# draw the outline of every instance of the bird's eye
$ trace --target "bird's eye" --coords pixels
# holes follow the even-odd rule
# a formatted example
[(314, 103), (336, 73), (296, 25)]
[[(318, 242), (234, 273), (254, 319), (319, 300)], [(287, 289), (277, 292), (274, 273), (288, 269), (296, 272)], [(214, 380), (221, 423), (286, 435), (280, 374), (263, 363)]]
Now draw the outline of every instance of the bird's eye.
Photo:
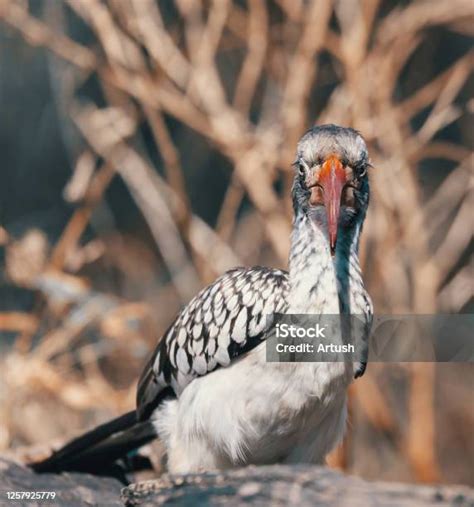
[(305, 176), (305, 166), (304, 168), (303, 164), (299, 163), (298, 166), (298, 173), (301, 177)]

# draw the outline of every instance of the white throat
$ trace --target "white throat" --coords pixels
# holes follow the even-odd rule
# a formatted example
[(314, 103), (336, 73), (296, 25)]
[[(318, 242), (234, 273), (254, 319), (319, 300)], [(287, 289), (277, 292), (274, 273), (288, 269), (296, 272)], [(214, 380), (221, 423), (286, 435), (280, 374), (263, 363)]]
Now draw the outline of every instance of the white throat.
[(338, 243), (335, 255), (331, 255), (327, 237), (324, 232), (311, 222), (305, 214), (301, 213), (296, 217), (292, 237), (289, 265), (290, 292), (289, 297), (289, 313), (324, 314), (357, 313), (360, 304), (354, 300), (357, 290), (363, 289), (363, 282), (358, 257), (358, 243), (360, 231), (360, 225), (348, 236), (341, 235), (338, 239)]

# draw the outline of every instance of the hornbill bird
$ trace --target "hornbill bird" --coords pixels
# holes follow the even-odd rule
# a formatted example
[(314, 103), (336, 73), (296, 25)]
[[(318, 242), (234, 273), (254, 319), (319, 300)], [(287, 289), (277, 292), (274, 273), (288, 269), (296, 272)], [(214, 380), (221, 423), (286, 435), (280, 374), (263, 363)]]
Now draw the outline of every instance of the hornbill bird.
[(158, 437), (165, 445), (168, 470), (173, 473), (185, 473), (255, 464), (286, 463), (320, 463), (342, 437), (346, 420), (346, 391), (350, 381), (364, 373), (366, 355), (360, 361), (287, 363), (267, 362), (265, 346), (276, 313), (329, 315), (360, 314), (369, 330), (372, 318), (372, 304), (364, 285), (358, 257), (359, 241), (369, 201), (369, 184), (367, 170), (370, 165), (365, 141), (356, 130), (333, 125), (311, 127), (298, 142), (292, 192), (294, 215), (288, 271), (261, 267), (231, 269), (200, 292), (181, 311), (159, 342), (139, 381), (136, 409), (77, 438), (45, 460), (31, 465), (38, 472), (80, 471), (103, 474), (144, 444)]

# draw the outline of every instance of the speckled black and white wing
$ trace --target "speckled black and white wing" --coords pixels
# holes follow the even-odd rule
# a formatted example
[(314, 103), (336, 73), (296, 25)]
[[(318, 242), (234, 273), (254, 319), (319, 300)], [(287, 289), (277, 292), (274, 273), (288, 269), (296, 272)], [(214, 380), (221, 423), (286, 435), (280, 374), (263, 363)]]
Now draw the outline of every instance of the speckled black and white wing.
[(253, 348), (266, 338), (265, 333), (271, 326), (273, 314), (287, 310), (288, 272), (261, 267), (253, 268), (237, 268), (227, 272), (213, 283), (201, 291), (180, 313), (163, 337), (145, 369), (139, 382), (137, 401), (137, 408), (140, 419), (147, 418), (167, 390), (179, 396), (182, 391), (194, 378), (207, 374), (219, 366), (228, 366), (233, 359)]

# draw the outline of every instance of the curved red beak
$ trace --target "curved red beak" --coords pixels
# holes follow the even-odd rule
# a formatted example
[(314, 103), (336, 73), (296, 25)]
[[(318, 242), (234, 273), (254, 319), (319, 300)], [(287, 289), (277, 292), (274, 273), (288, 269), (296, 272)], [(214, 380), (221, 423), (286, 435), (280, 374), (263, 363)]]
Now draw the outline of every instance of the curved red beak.
[(334, 255), (336, 246), (340, 209), (342, 191), (346, 182), (346, 175), (342, 162), (335, 156), (330, 156), (323, 164), (318, 183), (322, 187), (324, 195), (323, 197), (326, 210), (331, 254)]

